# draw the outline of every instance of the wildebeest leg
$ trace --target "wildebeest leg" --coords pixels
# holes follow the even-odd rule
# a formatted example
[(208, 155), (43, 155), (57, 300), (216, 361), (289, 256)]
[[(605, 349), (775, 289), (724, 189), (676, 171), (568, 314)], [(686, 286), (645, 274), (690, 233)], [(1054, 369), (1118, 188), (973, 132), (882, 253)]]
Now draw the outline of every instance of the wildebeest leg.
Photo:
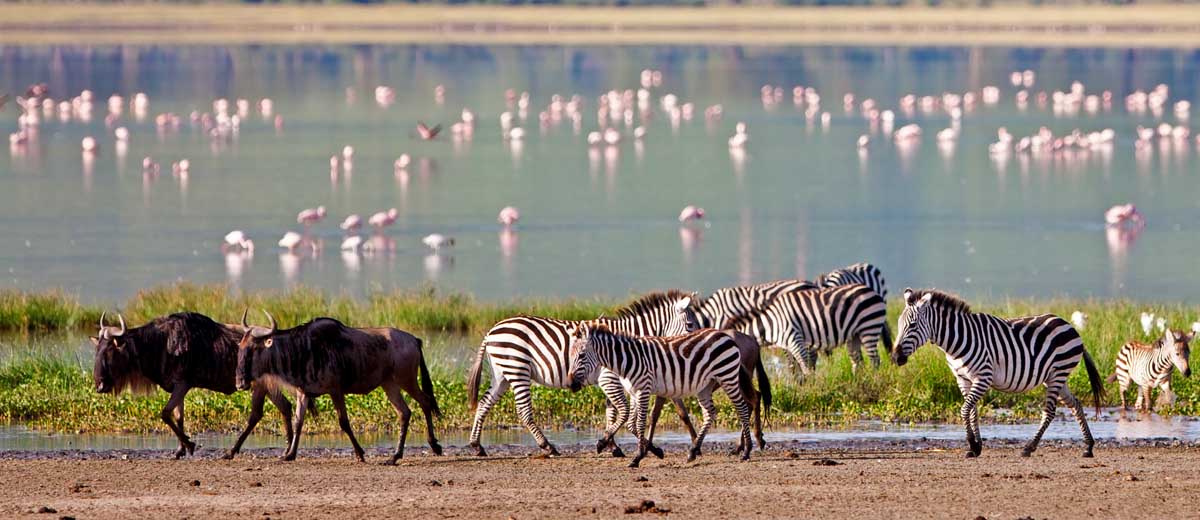
[[(415, 379), (409, 381), (402, 381), (399, 386), (412, 397), (422, 409), (426, 424), (426, 434), (427, 442), (434, 454), (440, 456), (444, 452), (436, 437), (433, 420), (434, 412), (434, 402), (433, 397), (422, 390)], [(403, 402), (403, 398), (397, 393), (396, 398)], [(391, 401), (395, 407), (395, 401)]]
[(547, 455), (554, 456), (559, 456), (557, 449), (551, 444), (537, 425), (534, 416), (532, 405), (532, 398), (529, 380), (517, 381), (511, 383), (518, 415), (522, 423), (534, 437), (538, 445)]
[(240, 450), (245, 440), (262, 418), (265, 401), (266, 392), (261, 386), (255, 385), (252, 389), (251, 411), (245, 428), (238, 438), (233, 446), (222, 458), (229, 460), (233, 459)]
[[(664, 454), (663, 450), (653, 444), (653, 440), (655, 433), (657, 423), (661, 415), (661, 412), (668, 399), (660, 396), (656, 396), (650, 414), (646, 435), (649, 452), (653, 454), (660, 459), (664, 458)], [(687, 430), (693, 441), (695, 437), (695, 430), (693, 426), (685, 404), (682, 399), (670, 399), (674, 406), (681, 421)]]
[[(359, 444), (353, 432), (349, 421), (343, 394), (330, 394), (330, 395), (338, 415), (339, 426), (347, 435), (351, 441), (356, 458), (361, 462), (365, 462), (365, 453), (363, 449)], [(404, 427), (405, 434), (407, 429), (407, 419), (404, 423)], [(412, 415), (409, 411), (408, 416)]]
[(293, 418), (293, 435), (285, 452), (281, 459), (287, 461), (295, 460), (297, 453), (309, 401), (303, 392), (296, 392), (297, 408), (296, 413)]
[[(400, 417), (401, 423), (399, 435), (396, 450), (389, 463), (390, 465), (394, 465), (403, 455), (404, 448), (412, 414), (411, 410), (403, 398), (399, 385), (393, 386), (385, 386), (385, 392), (388, 398)], [(425, 416), (429, 416), (428, 411)]]
[(267, 394), (267, 396), (280, 412), (283, 417), (283, 424), (288, 445), (293, 437), (293, 422), (292, 407), (286, 396), (277, 390), (270, 390)]
[(189, 390), (189, 387), (184, 386), (175, 389), (172, 393), (166, 405), (163, 409), (160, 415), (163, 421), (176, 435), (179, 441), (179, 447), (175, 453), (175, 459), (194, 453), (195, 445), (188, 437), (183, 429), (182, 420), (177, 423), (174, 419), (177, 408), (180, 418), (182, 415), (184, 398)]

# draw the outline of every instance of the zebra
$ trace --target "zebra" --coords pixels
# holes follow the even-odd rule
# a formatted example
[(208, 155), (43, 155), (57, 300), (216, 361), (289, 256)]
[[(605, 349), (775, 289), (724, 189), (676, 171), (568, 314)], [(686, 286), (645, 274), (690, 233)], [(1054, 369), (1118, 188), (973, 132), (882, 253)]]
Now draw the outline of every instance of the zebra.
[(983, 447), (978, 421), (978, 402), (990, 388), (1010, 392), (1025, 392), (1043, 384), (1046, 389), (1041, 424), (1037, 433), (1024, 447), (1022, 456), (1031, 456), (1054, 417), (1056, 404), (1059, 400), (1070, 409), (1079, 425), (1086, 447), (1082, 456), (1092, 458), (1094, 443), (1082, 405), (1067, 387), (1068, 377), (1083, 358), (1098, 414), (1102, 397), (1103, 383), (1092, 359), (1075, 328), (1067, 321), (1051, 314), (1007, 319), (983, 313), (974, 313), (965, 301), (941, 291), (905, 289), (904, 295), (905, 306), (897, 322), (898, 341), (892, 354), (895, 365), (903, 366), (916, 349), (929, 341), (945, 352), (947, 363), (955, 376), (964, 401), (960, 414), (965, 424), (968, 446), (967, 457), (978, 457)]
[(1149, 345), (1134, 341), (1124, 345), (1118, 353), (1115, 372), (1106, 381), (1110, 383), (1119, 381), (1122, 411), (1127, 410), (1126, 393), (1131, 382), (1139, 386), (1135, 409), (1149, 411), (1152, 391), (1156, 386), (1162, 390), (1161, 400), (1173, 403), (1174, 395), (1170, 388), (1170, 381), (1173, 370), (1177, 367), (1185, 377), (1190, 377), (1190, 368), (1189, 363), (1190, 349), (1189, 342), (1193, 339), (1195, 331), (1186, 333), (1177, 330), (1167, 329), (1162, 337), (1154, 343)]
[(865, 262), (860, 262), (838, 269), (834, 270), (819, 276), (814, 280), (814, 284), (820, 287), (836, 287), (856, 283), (868, 286), (886, 301), (887, 295), (886, 284), (881, 271), (872, 264)]
[[(846, 286), (781, 293), (764, 308), (750, 312), (727, 324), (726, 327), (751, 335), (763, 343), (781, 346), (795, 359), (804, 375), (808, 375), (815, 367), (818, 350), (827, 351), (841, 344), (848, 344), (855, 370), (862, 361), (861, 349), (865, 346), (873, 364), (878, 367), (879, 359), (877, 344), (882, 337), (886, 348), (891, 349), (891, 336), (886, 320), (886, 305), (877, 293), (865, 285), (853, 284)], [(701, 321), (693, 308), (681, 311), (688, 330), (695, 330)]]
[(742, 368), (741, 354), (732, 331), (703, 329), (685, 335), (669, 337), (635, 337), (622, 335), (602, 324), (582, 323), (567, 329), (572, 342), (570, 349), (570, 390), (579, 391), (597, 367), (604, 367), (619, 375), (629, 391), (635, 412), (630, 428), (638, 438), (640, 450), (628, 466), (637, 467), (650, 449), (650, 443), (646, 437), (647, 409), (652, 395), (676, 399), (693, 395), (699, 398), (703, 414), (703, 422), (690, 449), (687, 462), (692, 462), (701, 452), (701, 445), (707, 432), (713, 425), (717, 411), (712, 399), (712, 393), (718, 386), (727, 394), (735, 408), (741, 428), (741, 460), (748, 460), (752, 447), (750, 435), (750, 408), (744, 395), (752, 390), (749, 375)]
[[(542, 450), (555, 457), (559, 453), (534, 422), (530, 388), (533, 383), (553, 388), (568, 388), (567, 328), (580, 322), (533, 316), (523, 315), (500, 321), (491, 328), (482, 341), (467, 380), (468, 403), (475, 416), (472, 427), (469, 446), (480, 456), (487, 456), (480, 442), (483, 422), (490, 410), (511, 386), (520, 420), (533, 436)], [(615, 318), (601, 318), (591, 321), (609, 326), (614, 330), (633, 335), (674, 335), (683, 333), (686, 329), (675, 306), (680, 302), (690, 302), (696, 294), (673, 290), (645, 295), (620, 311)], [(608, 424), (620, 417), (625, 406), (624, 393), (617, 392), (613, 395), (606, 394), (611, 405), (605, 412)], [(491, 387), (481, 401), (478, 396), (484, 358), (490, 361), (492, 372)], [(616, 386), (617, 377), (604, 370), (590, 382), (606, 381), (602, 388)], [(681, 402), (677, 402), (677, 410), (690, 434), (694, 429)], [(614, 445), (613, 456), (623, 456), (619, 448)]]

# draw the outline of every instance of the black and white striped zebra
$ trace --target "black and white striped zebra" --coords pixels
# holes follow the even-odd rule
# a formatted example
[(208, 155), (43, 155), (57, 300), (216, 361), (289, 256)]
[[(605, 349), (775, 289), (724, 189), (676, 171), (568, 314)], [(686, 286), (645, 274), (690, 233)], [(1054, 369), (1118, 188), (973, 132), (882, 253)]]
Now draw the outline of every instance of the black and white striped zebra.
[(898, 320), (898, 338), (892, 358), (898, 366), (903, 366), (916, 349), (929, 341), (945, 352), (948, 365), (956, 377), (964, 402), (960, 412), (965, 424), (968, 444), (967, 457), (977, 457), (983, 448), (978, 421), (978, 402), (990, 388), (1010, 392), (1026, 392), (1044, 384), (1046, 390), (1040, 429), (1023, 449), (1023, 456), (1030, 456), (1036, 449), (1046, 429), (1053, 419), (1056, 405), (1059, 401), (1070, 408), (1078, 423), (1086, 446), (1083, 456), (1092, 457), (1094, 442), (1082, 406), (1067, 386), (1068, 377), (1082, 359), (1086, 368), (1097, 410), (1100, 406), (1103, 382), (1076, 329), (1064, 319), (1050, 314), (1008, 319), (982, 313), (974, 313), (964, 301), (943, 292), (906, 289), (904, 293), (905, 306)]
[(881, 271), (871, 263), (861, 262), (828, 272), (819, 276), (814, 280), (814, 284), (820, 287), (836, 287), (855, 283), (868, 286), (886, 301), (887, 295), (886, 284)]
[(747, 460), (752, 450), (750, 435), (750, 408), (745, 395), (752, 390), (750, 377), (742, 367), (741, 354), (732, 331), (705, 329), (680, 336), (666, 337), (637, 337), (621, 335), (602, 325), (582, 323), (568, 331), (573, 340), (571, 348), (571, 390), (578, 391), (599, 366), (618, 374), (630, 394), (634, 415), (631, 427), (639, 441), (639, 451), (629, 467), (637, 467), (651, 447), (646, 435), (648, 405), (652, 396), (679, 398), (697, 396), (703, 413), (703, 421), (689, 453), (688, 463), (700, 455), (703, 439), (715, 421), (716, 409), (712, 399), (712, 392), (719, 387), (728, 395), (735, 408), (741, 428), (742, 460)]
[(797, 279), (786, 279), (752, 285), (729, 287), (716, 290), (709, 297), (697, 301), (693, 310), (696, 328), (728, 328), (727, 324), (751, 312), (764, 308), (778, 295), (784, 293), (819, 288), (813, 282)]
[(1156, 387), (1161, 389), (1160, 401), (1173, 402), (1175, 396), (1170, 387), (1171, 375), (1176, 367), (1186, 377), (1190, 377), (1190, 367), (1189, 363), (1190, 349), (1189, 342), (1193, 339), (1195, 332), (1184, 332), (1168, 328), (1156, 342), (1149, 345), (1135, 341), (1125, 344), (1117, 355), (1115, 372), (1108, 379), (1109, 383), (1119, 381), (1122, 411), (1127, 410), (1126, 393), (1131, 383), (1135, 383), (1139, 387), (1135, 404), (1135, 409), (1147, 411), (1151, 408), (1151, 393)]
[[(567, 388), (569, 381), (569, 366), (567, 328), (580, 322), (532, 316), (520, 316), (500, 321), (491, 328), (482, 341), (467, 381), (469, 406), (475, 413), (469, 444), (481, 456), (487, 453), (479, 443), (483, 422), (490, 410), (511, 386), (520, 420), (534, 437), (540, 447), (552, 455), (559, 454), (534, 422), (530, 388), (533, 383), (554, 388)], [(646, 295), (620, 311), (616, 317), (591, 320), (626, 334), (659, 336), (681, 334), (687, 330), (676, 308), (681, 301), (684, 306), (694, 298), (694, 294), (674, 290)], [(622, 391), (608, 396), (611, 406), (606, 412), (610, 425), (627, 408)], [(492, 370), (491, 387), (481, 401), (478, 396), (484, 357), (489, 360)], [(609, 388), (615, 387), (616, 376), (601, 373), (593, 375), (592, 383), (607, 378)], [(676, 407), (689, 430), (692, 426), (680, 401)], [(619, 448), (614, 447), (614, 455), (620, 456)]]
[[(889, 351), (891, 347), (890, 331), (886, 321), (886, 305), (877, 293), (865, 285), (852, 284), (846, 286), (781, 293), (764, 308), (752, 311), (727, 324), (727, 327), (751, 335), (764, 344), (782, 346), (800, 365), (805, 376), (815, 369), (818, 351), (830, 351), (838, 345), (847, 344), (855, 367), (862, 362), (862, 350), (864, 346), (876, 367), (879, 362), (877, 345), (881, 337)], [(694, 330), (699, 319), (688, 309), (683, 311), (689, 330)]]

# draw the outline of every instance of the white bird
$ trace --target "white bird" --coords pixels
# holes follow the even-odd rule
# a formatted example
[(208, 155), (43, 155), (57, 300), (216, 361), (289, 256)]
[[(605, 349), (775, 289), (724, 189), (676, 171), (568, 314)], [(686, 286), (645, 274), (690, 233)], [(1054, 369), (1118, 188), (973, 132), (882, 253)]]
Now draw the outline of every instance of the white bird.
[(1071, 321), (1075, 326), (1077, 330), (1082, 330), (1086, 327), (1088, 319), (1088, 315), (1081, 311), (1077, 310), (1072, 313), (1071, 317)]
[(1162, 317), (1158, 317), (1155, 321), (1156, 328), (1161, 332), (1166, 330), (1167, 323), (1166, 319)]
[(505, 134), (506, 138), (512, 141), (520, 141), (524, 139), (525, 133), (524, 129), (519, 127), (515, 127), (510, 130)]
[(615, 145), (619, 143), (621, 139), (621, 135), (619, 131), (611, 127), (604, 130), (603, 135), (603, 139), (606, 144), (611, 145)]
[(1126, 222), (1130, 222), (1136, 225), (1142, 224), (1144, 220), (1134, 204), (1123, 204), (1121, 205), (1114, 205), (1105, 212), (1105, 221), (1108, 226), (1120, 226)]
[(704, 209), (692, 205), (688, 205), (683, 208), (678, 217), (679, 222), (685, 222), (693, 220), (698, 220), (703, 218), (705, 214)]
[(594, 146), (599, 145), (602, 141), (602, 137), (600, 132), (596, 131), (593, 131), (588, 134), (586, 139), (589, 146)]
[(498, 213), (498, 222), (502, 224), (507, 228), (515, 224), (520, 218), (520, 213), (517, 207), (510, 206), (506, 206)]
[(735, 126), (735, 134), (729, 138), (728, 144), (730, 148), (739, 149), (744, 148), (748, 141), (749, 137), (746, 128), (746, 124), (743, 122), (738, 122)]
[(411, 157), (406, 153), (401, 155), (394, 161), (394, 170), (399, 171), (404, 170), (408, 167), (411, 162)]
[(1155, 318), (1154, 314), (1150, 313), (1142, 312), (1140, 319), (1141, 325), (1145, 335), (1151, 334)]
[(383, 211), (373, 214), (368, 220), (368, 224), (381, 231), (384, 228), (394, 224), (398, 217), (398, 210), (395, 208), (391, 208), (385, 212)]
[(85, 153), (94, 153), (97, 149), (97, 143), (95, 138), (89, 136), (83, 138), (81, 142), (82, 151)]
[(297, 223), (307, 226), (320, 222), (326, 215), (326, 209), (323, 205), (316, 208), (312, 208), (306, 209), (298, 213), (297, 218)]
[(126, 127), (119, 127), (114, 130), (114, 135), (118, 142), (128, 142), (130, 134)]
[(345, 145), (342, 152), (343, 159), (348, 161), (353, 159), (354, 152), (354, 148), (350, 145)]
[(426, 236), (421, 240), (425, 245), (436, 251), (440, 250), (441, 248), (453, 246), (455, 242), (454, 239), (440, 234), (435, 233)]
[(295, 251), (304, 241), (303, 236), (298, 233), (293, 231), (289, 231), (282, 237), (278, 243), (279, 246), (288, 250), (289, 251)]
[(253, 252), (254, 246), (252, 241), (248, 239), (243, 231), (239, 230), (232, 230), (224, 236), (224, 243), (222, 249), (226, 251), (240, 251)]
[(343, 251), (349, 251), (356, 252), (363, 248), (365, 244), (363, 238), (359, 235), (353, 235), (345, 238), (339, 248)]
[(870, 137), (866, 134), (861, 134), (857, 141), (857, 147), (860, 149), (866, 149), (868, 146), (870, 141)]
[(1192, 331), (1198, 334), (1200, 334), (1200, 321), (1198, 321), (1193, 323), (1191, 327)]
[(338, 226), (345, 231), (349, 231), (358, 230), (362, 224), (362, 220), (360, 216), (356, 214), (352, 214), (347, 216), (343, 222)]

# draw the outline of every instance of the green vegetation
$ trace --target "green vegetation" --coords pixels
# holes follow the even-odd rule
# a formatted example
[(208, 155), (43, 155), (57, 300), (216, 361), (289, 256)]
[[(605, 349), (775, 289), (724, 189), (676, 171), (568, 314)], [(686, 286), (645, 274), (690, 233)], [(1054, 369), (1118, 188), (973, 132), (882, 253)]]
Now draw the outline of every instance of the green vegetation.
[[(592, 299), (499, 304), (481, 303), (463, 295), (438, 295), (431, 290), (370, 296), (365, 302), (329, 297), (312, 290), (232, 296), (223, 288), (182, 284), (141, 292), (123, 308), (131, 325), (173, 310), (190, 309), (234, 321), (245, 306), (266, 307), (279, 314), (281, 323), (295, 323), (316, 315), (333, 315), (355, 324), (386, 324), (417, 331), (447, 331), (467, 335), (426, 343), (438, 398), (445, 415), (438, 425), (444, 429), (468, 429), (472, 418), (466, 409), (465, 372), (479, 335), (495, 320), (522, 312), (576, 318), (591, 317), (616, 308), (615, 303)], [(840, 424), (860, 419), (878, 419), (897, 422), (956, 421), (961, 399), (940, 350), (926, 345), (905, 367), (897, 368), (885, 359), (881, 368), (853, 373), (844, 350), (822, 361), (817, 374), (800, 385), (788, 369), (772, 373), (776, 405), (767, 418), (770, 427)], [(160, 391), (148, 396), (94, 394), (91, 383), (89, 362), (66, 348), (19, 353), (0, 360), (0, 419), (50, 431), (167, 432), (157, 416), (168, 396)], [(1163, 307), (1122, 301), (1010, 300), (976, 306), (977, 310), (1010, 316), (1050, 312), (1068, 317), (1077, 308), (1091, 316), (1082, 334), (1104, 377), (1111, 373), (1118, 347), (1132, 339), (1145, 340), (1138, 321), (1141, 311), (1153, 311), (1183, 329), (1200, 316), (1200, 309), (1178, 305)], [(82, 327), (89, 332), (99, 313), (60, 293), (33, 295), (4, 292), (0, 316), (8, 330), (35, 331)], [(569, 391), (535, 388), (535, 407), (539, 424), (593, 426), (602, 421), (603, 396), (594, 388), (573, 395)], [(187, 423), (190, 430), (235, 431), (242, 426), (249, 404), (245, 392), (228, 396), (197, 390), (187, 397)], [(395, 414), (379, 391), (349, 400), (356, 430), (387, 431), (396, 426)], [(994, 420), (1035, 418), (1039, 412), (1041, 391), (1022, 394), (989, 393), (984, 402), (984, 414)], [(1179, 397), (1173, 412), (1200, 415), (1200, 385), (1177, 374), (1173, 386)], [(322, 413), (306, 425), (306, 431), (338, 432), (328, 400), (318, 401)], [(493, 411), (488, 424), (518, 424), (510, 395)], [(1080, 367), (1070, 380), (1072, 391), (1091, 407), (1086, 374)], [(261, 426), (266, 431), (281, 431), (278, 416), (271, 410)], [(721, 405), (721, 424), (731, 427), (735, 421), (730, 406)], [(1106, 386), (1105, 405), (1119, 403), (1115, 384)], [(894, 324), (900, 305), (893, 301), (889, 321)], [(665, 425), (677, 424), (673, 414), (665, 413)], [(449, 354), (450, 349), (466, 345), (466, 351)]]

